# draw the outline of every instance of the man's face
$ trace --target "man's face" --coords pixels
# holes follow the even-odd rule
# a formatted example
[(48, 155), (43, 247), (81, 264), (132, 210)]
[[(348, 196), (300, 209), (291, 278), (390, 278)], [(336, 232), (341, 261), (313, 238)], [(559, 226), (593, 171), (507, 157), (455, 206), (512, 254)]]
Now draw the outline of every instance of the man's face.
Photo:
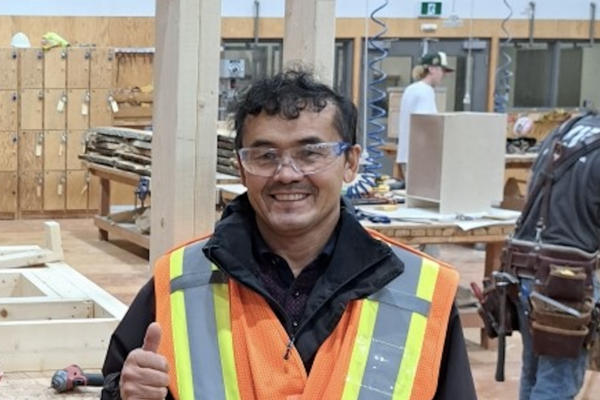
[[(249, 200), (256, 214), (257, 222), (263, 233), (269, 232), (276, 235), (294, 235), (313, 232), (336, 224), (339, 214), (340, 193), (343, 182), (351, 182), (356, 176), (360, 153), (360, 146), (353, 146), (348, 152), (348, 156), (342, 155), (336, 159), (331, 167), (321, 172), (309, 175), (294, 170), (286, 153), (285, 162), (271, 178), (254, 175), (245, 170), (240, 162), (242, 181), (247, 188)], [(269, 116), (264, 113), (246, 118), (242, 147), (260, 147), (286, 150), (309, 143), (338, 142), (343, 140), (334, 125), (335, 106), (329, 105), (320, 112), (302, 111), (298, 119), (286, 120), (276, 116)]]
[(445, 70), (440, 66), (434, 66), (429, 68), (430, 72), (432, 76), (432, 82), (433, 86), (437, 86), (441, 84), (443, 79), (446, 74)]

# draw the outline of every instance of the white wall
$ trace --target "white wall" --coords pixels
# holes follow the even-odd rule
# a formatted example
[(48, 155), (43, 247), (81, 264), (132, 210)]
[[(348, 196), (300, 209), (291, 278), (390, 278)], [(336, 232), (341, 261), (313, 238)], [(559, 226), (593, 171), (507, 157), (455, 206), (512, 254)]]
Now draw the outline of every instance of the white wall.
[[(156, 0), (0, 0), (0, 15), (91, 16), (154, 16)], [(502, 0), (440, 0), (443, 4), (443, 17), (451, 13), (454, 5), (457, 14), (462, 18), (497, 18), (503, 18), (508, 15), (508, 10)], [(590, 19), (590, 0), (536, 0), (536, 19)], [(371, 11), (384, 3), (384, 0), (336, 0), (337, 17), (363, 17)], [(417, 16), (420, 0), (389, 0), (388, 6), (377, 15), (384, 17), (412, 18)], [(252, 17), (254, 10), (254, 0), (222, 0), (222, 15), (229, 17)], [(260, 16), (265, 17), (284, 17), (285, 0), (260, 0)], [(518, 19), (528, 18), (527, 11), (529, 0), (507, 0), (513, 9), (513, 18)]]

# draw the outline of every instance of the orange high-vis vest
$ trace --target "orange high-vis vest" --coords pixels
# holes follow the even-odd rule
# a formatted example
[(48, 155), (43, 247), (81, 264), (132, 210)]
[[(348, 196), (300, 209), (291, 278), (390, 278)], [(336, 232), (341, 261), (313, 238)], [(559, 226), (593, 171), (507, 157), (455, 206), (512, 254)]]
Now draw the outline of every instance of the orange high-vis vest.
[(362, 400), (380, 399), (401, 400), (431, 400), (435, 394), (450, 312), (458, 284), (458, 273), (452, 269), (420, 255), (409, 248), (380, 236), (391, 245), (394, 252), (405, 264), (404, 272), (382, 289), (367, 298), (350, 302), (335, 329), (320, 347), (308, 376), (301, 358), (289, 336), (265, 299), (256, 293), (226, 276), (203, 255), (202, 248), (207, 240), (193, 242), (168, 253), (158, 261), (155, 272), (157, 319), (164, 331), (159, 350), (170, 363), (170, 391), (177, 400)]

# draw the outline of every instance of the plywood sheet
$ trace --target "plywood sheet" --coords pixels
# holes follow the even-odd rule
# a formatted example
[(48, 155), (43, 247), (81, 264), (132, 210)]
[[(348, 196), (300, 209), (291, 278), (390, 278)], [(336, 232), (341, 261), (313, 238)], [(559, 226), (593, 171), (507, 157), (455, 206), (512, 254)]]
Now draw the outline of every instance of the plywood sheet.
[(67, 191), (66, 206), (67, 210), (87, 210), (88, 204), (89, 187), (86, 177), (86, 171), (82, 170), (78, 171), (67, 171)]
[(43, 176), (41, 172), (27, 171), (29, 172), (21, 172), (19, 176), (19, 185), (18, 189), (19, 193), (18, 200), (20, 211), (41, 211), (43, 203), (43, 188), (44, 184), (43, 180)]
[(41, 49), (33, 48), (28, 49), (19, 49), (19, 56), (20, 64), (19, 71), (20, 85), (21, 89), (39, 89), (43, 88), (43, 78), (44, 54)]
[(64, 89), (66, 85), (67, 50), (60, 48), (53, 48), (45, 52), (44, 61), (44, 87), (52, 89)]
[(64, 170), (66, 166), (67, 139), (67, 135), (65, 131), (44, 131), (44, 170)]
[(65, 89), (46, 89), (44, 99), (44, 129), (49, 130), (66, 130), (66, 113), (68, 100)]
[(17, 209), (17, 198), (18, 178), (16, 172), (0, 172), (0, 213), (16, 213)]
[(101, 88), (102, 89), (110, 89), (115, 87), (115, 69), (116, 62), (114, 50), (111, 48), (97, 48), (92, 51), (90, 71), (91, 71), (90, 80), (90, 87), (93, 89)]
[(63, 171), (46, 171), (44, 174), (44, 197), (43, 208), (47, 211), (61, 211), (65, 209), (66, 201), (66, 173)]
[(18, 151), (18, 136), (16, 132), (0, 132), (0, 172), (7, 171), (17, 171)]
[(86, 131), (79, 131), (71, 130), (67, 132), (67, 155), (66, 153), (67, 161), (67, 170), (79, 170), (84, 168), (83, 162), (78, 158), (79, 155), (85, 153), (85, 143)]
[(89, 128), (90, 100), (90, 94), (89, 90), (83, 89), (68, 89), (67, 125), (67, 129), (72, 130), (84, 130)]
[(0, 131), (16, 131), (18, 128), (18, 92), (14, 90), (0, 90)]
[(22, 89), (20, 97), (21, 105), (20, 120), (21, 130), (41, 130), (43, 126), (44, 93), (42, 89)]
[(90, 106), (90, 127), (108, 126), (112, 126), (112, 111), (108, 99), (111, 93), (109, 89), (91, 89)]
[(68, 49), (67, 68), (67, 88), (78, 89), (87, 89), (90, 85), (90, 62), (92, 49), (83, 47), (79, 48), (75, 47), (71, 47)]
[(17, 90), (18, 86), (18, 53), (15, 49), (7, 48), (0, 48), (0, 89), (4, 89)]
[(19, 134), (19, 145), (18, 149), (19, 155), (19, 171), (41, 171), (43, 167), (44, 139), (43, 131), (21, 131)]

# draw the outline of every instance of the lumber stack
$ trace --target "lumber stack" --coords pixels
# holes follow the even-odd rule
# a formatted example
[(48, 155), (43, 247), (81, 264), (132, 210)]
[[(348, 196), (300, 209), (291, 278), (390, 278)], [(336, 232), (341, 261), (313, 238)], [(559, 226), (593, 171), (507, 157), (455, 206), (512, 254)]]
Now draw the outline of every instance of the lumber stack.
[(235, 176), (240, 176), (239, 169), (235, 152), (234, 137), (229, 135), (218, 134), (217, 149), (217, 172)]
[(134, 129), (119, 127), (96, 127), (88, 130), (86, 141), (86, 152), (79, 157), (88, 161), (129, 171), (142, 175), (151, 176), (151, 160), (152, 132)]

